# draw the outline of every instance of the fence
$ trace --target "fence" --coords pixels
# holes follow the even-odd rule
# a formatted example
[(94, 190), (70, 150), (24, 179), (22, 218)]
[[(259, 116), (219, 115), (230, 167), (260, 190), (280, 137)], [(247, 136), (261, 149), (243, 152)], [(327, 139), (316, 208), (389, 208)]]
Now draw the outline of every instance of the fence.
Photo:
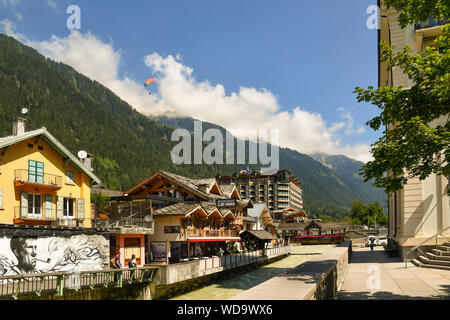
[(152, 267), (144, 267), (142, 268), (116, 269), (92, 271), (83, 271), (75, 273), (54, 273), (4, 276), (0, 276), (0, 298), (9, 298), (18, 299), (19, 296), (33, 295), (54, 294), (62, 296), (64, 290), (94, 289), (100, 287), (122, 287), (124, 283), (133, 284), (133, 283), (152, 282), (155, 274), (158, 268)]
[(241, 264), (249, 264), (255, 262), (259, 260), (263, 257), (268, 257), (268, 258), (286, 254), (291, 252), (291, 246), (285, 246), (283, 247), (267, 249), (264, 255), (262, 250), (247, 252), (237, 255), (228, 255), (221, 257), (215, 257), (203, 259), (200, 260), (200, 271), (203, 271), (221, 267), (225, 268)]

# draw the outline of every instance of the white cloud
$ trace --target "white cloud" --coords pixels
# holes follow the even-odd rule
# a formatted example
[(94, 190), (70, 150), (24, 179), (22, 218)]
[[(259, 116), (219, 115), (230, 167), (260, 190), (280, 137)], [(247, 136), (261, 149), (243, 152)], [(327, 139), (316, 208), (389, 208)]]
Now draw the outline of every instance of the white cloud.
[(6, 18), (7, 19), (0, 20), (0, 32), (1, 32), (16, 39), (17, 40), (27, 44), (29, 43), (27, 38), (24, 35), (17, 33), (16, 29), (16, 25), (10, 20)]
[(357, 134), (362, 134), (366, 133), (366, 129), (363, 127), (359, 127), (356, 131)]
[(22, 21), (23, 20), (23, 16), (18, 12), (15, 12), (16, 19), (19, 21)]
[(149, 74), (157, 74), (157, 84), (152, 84), (154, 95), (149, 95), (142, 83), (126, 77), (120, 77), (119, 72), (122, 52), (115, 50), (112, 43), (103, 42), (90, 33), (84, 34), (75, 31), (64, 38), (54, 36), (48, 41), (27, 43), (47, 56), (70, 65), (80, 72), (106, 86), (137, 110), (148, 115), (171, 115), (188, 116), (220, 125), (237, 134), (243, 129), (280, 129), (280, 147), (287, 147), (303, 153), (325, 152), (332, 154), (343, 154), (362, 161), (368, 161), (370, 146), (363, 144), (341, 145), (339, 132), (345, 129), (344, 134), (352, 134), (354, 120), (350, 113), (343, 109), (342, 121), (328, 124), (319, 113), (310, 112), (298, 106), (289, 112), (282, 111), (275, 95), (270, 90), (240, 87), (238, 91), (227, 95), (222, 84), (213, 85), (207, 80), (199, 81), (195, 78), (193, 68), (183, 64), (180, 56), (169, 55), (164, 57), (156, 53), (145, 56), (144, 61), (149, 69)]
[(57, 5), (56, 1), (52, 0), (47, 0), (47, 3), (51, 8), (56, 9), (57, 7)]
[(14, 7), (18, 5), (21, 1), (22, 0), (0, 0), (0, 1), (4, 7), (10, 7), (8, 6)]

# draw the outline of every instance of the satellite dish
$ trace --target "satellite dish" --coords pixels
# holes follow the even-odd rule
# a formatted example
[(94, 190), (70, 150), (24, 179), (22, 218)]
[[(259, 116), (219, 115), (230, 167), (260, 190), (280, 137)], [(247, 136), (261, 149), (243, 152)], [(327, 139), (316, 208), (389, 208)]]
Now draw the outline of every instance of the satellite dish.
[(82, 150), (78, 152), (78, 157), (81, 159), (83, 159), (87, 158), (87, 152), (83, 150)]
[(148, 215), (144, 217), (144, 220), (147, 222), (151, 222), (153, 219), (151, 215)]
[(21, 112), (24, 116), (25, 115), (27, 114), (29, 110), (26, 108), (22, 108)]

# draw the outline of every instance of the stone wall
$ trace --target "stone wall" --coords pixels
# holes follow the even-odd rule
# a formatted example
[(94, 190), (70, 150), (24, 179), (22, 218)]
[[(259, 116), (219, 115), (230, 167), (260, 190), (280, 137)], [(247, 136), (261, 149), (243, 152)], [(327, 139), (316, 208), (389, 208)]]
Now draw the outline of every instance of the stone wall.
[(314, 293), (314, 295), (309, 299), (314, 300), (333, 300), (337, 298), (337, 293), (340, 289), (344, 281), (345, 276), (348, 270), (349, 262), (351, 258), (352, 243), (350, 241), (342, 244), (335, 249), (330, 254), (329, 258), (331, 258), (329, 264), (329, 268), (321, 277), (317, 284), (317, 288)]

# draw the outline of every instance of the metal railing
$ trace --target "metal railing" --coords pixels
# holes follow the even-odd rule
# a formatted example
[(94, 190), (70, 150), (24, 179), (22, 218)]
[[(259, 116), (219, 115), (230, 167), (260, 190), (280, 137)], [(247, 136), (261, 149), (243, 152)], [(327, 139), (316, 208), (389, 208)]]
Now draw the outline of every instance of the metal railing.
[(51, 174), (45, 173), (41, 176), (35, 175), (30, 175), (28, 170), (22, 169), (19, 169), (15, 170), (15, 181), (33, 183), (37, 184), (50, 186), (62, 188), (62, 176), (53, 175)]
[(43, 207), (14, 207), (14, 219), (23, 219), (45, 221), (52, 221), (58, 225), (71, 226), (77, 226), (84, 218), (80, 219), (75, 216), (73, 217), (69, 217), (66, 210), (51, 209)]
[(123, 217), (118, 218), (110, 217), (107, 225), (109, 228), (126, 227), (138, 227), (143, 228), (152, 229), (152, 221), (147, 221), (143, 218), (138, 217), (134, 217), (128, 218), (130, 217), (122, 218)]
[(450, 23), (450, 20), (440, 20), (440, 21), (433, 18), (429, 18), (428, 20), (417, 24), (414, 26), (415, 30), (419, 30), (421, 29), (439, 26), (446, 25), (444, 24)]
[(206, 237), (210, 236), (215, 237), (238, 237), (239, 235), (238, 231), (232, 230), (223, 230), (201, 229), (197, 228), (193, 227), (195, 228), (188, 228), (184, 229), (184, 233), (186, 237)]
[(152, 267), (144, 267), (142, 268), (112, 269), (92, 271), (83, 271), (75, 273), (50, 273), (4, 276), (0, 276), (0, 298), (4, 299), (7, 298), (17, 299), (21, 296), (34, 295), (40, 296), (44, 294), (56, 294), (58, 297), (63, 295), (64, 290), (73, 290), (78, 291), (82, 289), (92, 289), (112, 286), (121, 288), (125, 284), (152, 282), (155, 274), (158, 268)]
[(450, 239), (443, 235), (441, 234), (448, 230), (450, 230), (450, 226), (446, 228), (437, 233), (423, 241), (419, 244), (414, 247), (405, 253), (405, 268), (407, 268), (407, 263), (409, 262), (408, 257), (408, 255), (412, 253), (413, 251), (418, 250), (421, 254), (425, 256), (425, 253), (419, 248), (425, 243), (433, 239), (434, 238), (436, 239), (435, 246), (436, 251), (438, 248), (438, 236), (442, 235), (441, 236), (449, 240), (450, 240)]
[(283, 255), (291, 252), (291, 245), (276, 248), (266, 249), (264, 253), (263, 250), (257, 250), (243, 253), (235, 255), (228, 255), (220, 257), (205, 258), (199, 259), (200, 267), (200, 271), (203, 271), (221, 267), (227, 268), (228, 267), (243, 263), (248, 264), (255, 262), (259, 260), (263, 257), (273, 257)]

